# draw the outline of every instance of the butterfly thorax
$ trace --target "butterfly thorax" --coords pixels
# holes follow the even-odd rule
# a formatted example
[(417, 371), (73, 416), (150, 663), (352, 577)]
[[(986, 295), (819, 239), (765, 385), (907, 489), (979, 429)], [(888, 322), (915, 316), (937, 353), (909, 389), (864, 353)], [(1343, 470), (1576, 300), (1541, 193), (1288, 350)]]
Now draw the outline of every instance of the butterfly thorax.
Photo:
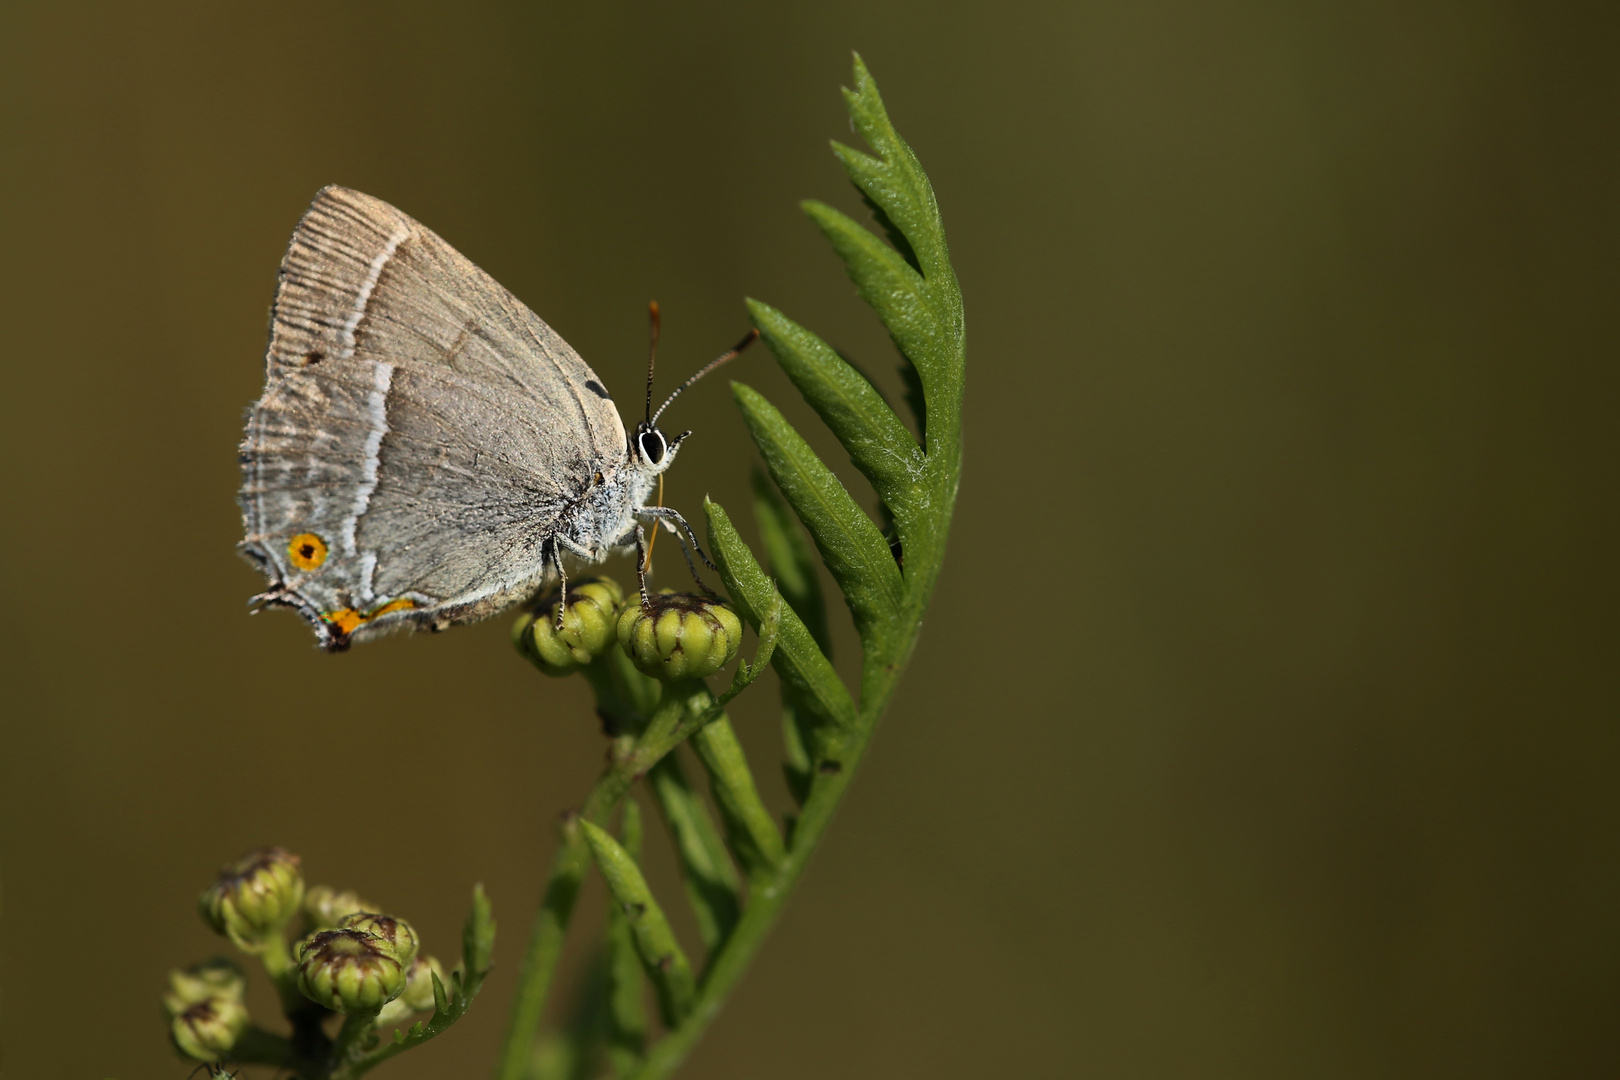
[(660, 474), (670, 466), (679, 448), (680, 439), (667, 440), (660, 431), (645, 422), (639, 425), (628, 442), (625, 461), (617, 467), (597, 473), (590, 487), (562, 513), (557, 524), (559, 554), (566, 552), (593, 562), (600, 561), (615, 551), (626, 551), (634, 546), (637, 514), (648, 506)]
[(566, 508), (557, 523), (559, 554), (572, 554), (592, 562), (601, 561), (613, 552), (634, 545), (635, 510), (645, 505), (656, 484), (656, 477), (636, 468), (632, 462), (609, 472), (605, 471), (579, 499)]

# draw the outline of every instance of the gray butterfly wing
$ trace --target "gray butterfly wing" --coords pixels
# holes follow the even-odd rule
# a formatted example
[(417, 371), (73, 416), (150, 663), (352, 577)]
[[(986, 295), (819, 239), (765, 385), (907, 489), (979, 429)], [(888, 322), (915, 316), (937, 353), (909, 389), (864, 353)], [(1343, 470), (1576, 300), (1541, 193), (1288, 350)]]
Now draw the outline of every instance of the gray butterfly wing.
[(484, 617), (533, 591), (545, 576), (545, 544), (563, 511), (586, 491), (604, 465), (618, 466), (626, 457), (626, 432), (605, 387), (580, 357), (525, 305), (424, 226), (381, 200), (338, 186), (321, 190), (298, 226), (282, 263), (271, 319), (266, 392), (251, 410), (242, 448), (244, 551), (271, 580), (263, 599), (299, 608), (329, 649), (409, 620), (437, 626)]

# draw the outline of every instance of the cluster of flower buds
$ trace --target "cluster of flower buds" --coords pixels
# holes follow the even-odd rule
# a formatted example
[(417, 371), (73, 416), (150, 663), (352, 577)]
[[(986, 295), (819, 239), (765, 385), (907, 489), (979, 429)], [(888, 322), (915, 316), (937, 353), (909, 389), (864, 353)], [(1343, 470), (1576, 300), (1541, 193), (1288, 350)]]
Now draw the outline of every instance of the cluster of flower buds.
[(227, 960), (216, 959), (171, 972), (168, 989), (163, 996), (163, 1004), (170, 1021), (170, 1033), (176, 1047), (186, 1057), (199, 1061), (215, 1061), (226, 1056), (249, 1023), (249, 1015), (244, 1002), (245, 980), (241, 970)]
[(407, 921), (389, 915), (362, 911), (343, 916), (333, 928), (315, 931), (296, 946), (298, 989), (307, 997), (325, 1007), (341, 1013), (376, 1013), (380, 1024), (396, 1023), (413, 1012), (431, 1009), (435, 1006), (431, 973), (437, 973), (443, 982), (443, 969), (435, 958), (419, 955), (419, 937)]
[(570, 585), (559, 619), (559, 598), (555, 595), (547, 602), (522, 614), (513, 627), (514, 644), (525, 657), (550, 676), (565, 676), (594, 662), (617, 642), (639, 671), (664, 682), (708, 677), (735, 657), (741, 638), (741, 622), (726, 605), (692, 594), (665, 592), (650, 597), (645, 605), (636, 597), (627, 602), (623, 588), (609, 578), (596, 578)]
[[(321, 885), (306, 889), (297, 857), (280, 848), (264, 848), (227, 865), (199, 899), (199, 910), (209, 926), (246, 952), (257, 955), (285, 994), (299, 994), (334, 1012), (375, 1015), (379, 1023), (397, 1023), (411, 1014), (435, 1008), (434, 976), (444, 983), (444, 970), (436, 959), (421, 954), (417, 933), (406, 920), (383, 913), (356, 893)], [(175, 1045), (186, 1057), (205, 1062), (224, 1060), (249, 1026), (243, 972), (229, 961), (218, 959), (172, 972), (163, 1001)], [(288, 953), (287, 928), (301, 914), (303, 936)]]

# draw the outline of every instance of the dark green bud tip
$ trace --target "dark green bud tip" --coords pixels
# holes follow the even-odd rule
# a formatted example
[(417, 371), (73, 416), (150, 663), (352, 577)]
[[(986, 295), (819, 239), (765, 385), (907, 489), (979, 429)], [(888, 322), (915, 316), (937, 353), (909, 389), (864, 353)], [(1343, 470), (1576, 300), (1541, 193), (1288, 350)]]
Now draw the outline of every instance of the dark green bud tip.
[(222, 958), (218, 958), (171, 971), (168, 990), (163, 995), (164, 1008), (171, 1018), (180, 1015), (191, 1006), (214, 997), (223, 997), (241, 1001), (245, 990), (245, 979), (243, 973), (234, 963)]
[(607, 578), (596, 578), (569, 585), (567, 592), (567, 603), (562, 609), (561, 629), (558, 628), (558, 598), (555, 594), (543, 605), (520, 616), (513, 628), (514, 643), (522, 654), (548, 675), (561, 676), (569, 674), (603, 654), (614, 643), (614, 625), (625, 596), (617, 582)]
[(226, 936), (245, 951), (258, 952), (282, 929), (299, 909), (304, 895), (304, 883), (299, 871), (299, 858), (281, 848), (271, 847), (252, 852), (222, 869), (216, 881), (198, 897), (201, 916), (216, 932)]
[(333, 929), (316, 933), (300, 942), (297, 948), (297, 986), (305, 996), (327, 1008), (342, 1013), (375, 1013), (404, 990), (406, 979), (405, 969), (392, 945), (378, 935), (355, 929)]
[(620, 617), (617, 628), (618, 641), (638, 669), (651, 677), (667, 681), (703, 678), (720, 669), (736, 655), (743, 630), (737, 615), (724, 605), (693, 594), (663, 593), (651, 597), (649, 606), (629, 605)]
[(224, 996), (215, 996), (193, 1004), (172, 1018), (171, 1032), (175, 1045), (182, 1054), (197, 1061), (215, 1061), (227, 1056), (249, 1022), (249, 1013), (240, 999)]
[(406, 921), (389, 915), (369, 912), (359, 912), (343, 917), (338, 924), (338, 928), (359, 930), (379, 936), (392, 947), (400, 963), (408, 969), (418, 954), (419, 941), (413, 927)]

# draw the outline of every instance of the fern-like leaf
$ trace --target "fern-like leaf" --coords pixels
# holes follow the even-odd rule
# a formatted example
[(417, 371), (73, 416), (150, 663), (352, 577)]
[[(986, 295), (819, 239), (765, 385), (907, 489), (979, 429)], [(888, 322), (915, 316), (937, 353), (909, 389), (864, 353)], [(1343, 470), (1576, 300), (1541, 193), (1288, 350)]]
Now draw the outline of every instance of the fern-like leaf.
[[(501, 1078), (515, 1080), (521, 1073), (525, 1025), (533, 1023), (582, 871), (579, 847), (587, 846), (615, 898), (670, 1030), (633, 1069), (633, 1080), (657, 1080), (672, 1071), (703, 1032), (754, 956), (834, 815), (910, 654), (943, 559), (960, 473), (960, 422), (965, 356), (961, 302), (932, 188), (914, 154), (894, 129), (868, 71), (856, 56), (854, 89), (844, 92), (850, 115), (872, 153), (833, 144), (883, 237), (823, 202), (803, 204), (900, 351), (902, 378), (918, 424), (916, 438), (855, 365), (772, 305), (749, 300), (749, 315), (783, 370), (881, 499), (879, 526), (771, 402), (750, 386), (733, 383), (734, 397), (775, 490), (757, 480), (753, 507), (780, 590), (719, 504), (705, 501), (709, 542), (731, 603), (761, 638), (755, 662), (740, 665), (730, 688), (717, 699), (701, 684), (670, 685), (652, 713), (620, 692), (604, 697), (644, 716), (645, 723), (600, 781), (557, 864), (537, 931)], [(630, 782), (650, 770), (650, 785), (669, 824), (709, 959), (697, 980), (631, 852), (598, 826)], [(770, 664), (783, 682), (786, 777), (800, 808), (784, 834), (766, 812), (723, 708)], [(842, 593), (862, 645), (860, 693), (852, 695), (828, 660), (825, 609), (804, 533)], [(724, 849), (706, 812), (666, 754), (687, 737), (706, 768), (724, 827)], [(726, 855), (746, 872), (746, 899)]]

